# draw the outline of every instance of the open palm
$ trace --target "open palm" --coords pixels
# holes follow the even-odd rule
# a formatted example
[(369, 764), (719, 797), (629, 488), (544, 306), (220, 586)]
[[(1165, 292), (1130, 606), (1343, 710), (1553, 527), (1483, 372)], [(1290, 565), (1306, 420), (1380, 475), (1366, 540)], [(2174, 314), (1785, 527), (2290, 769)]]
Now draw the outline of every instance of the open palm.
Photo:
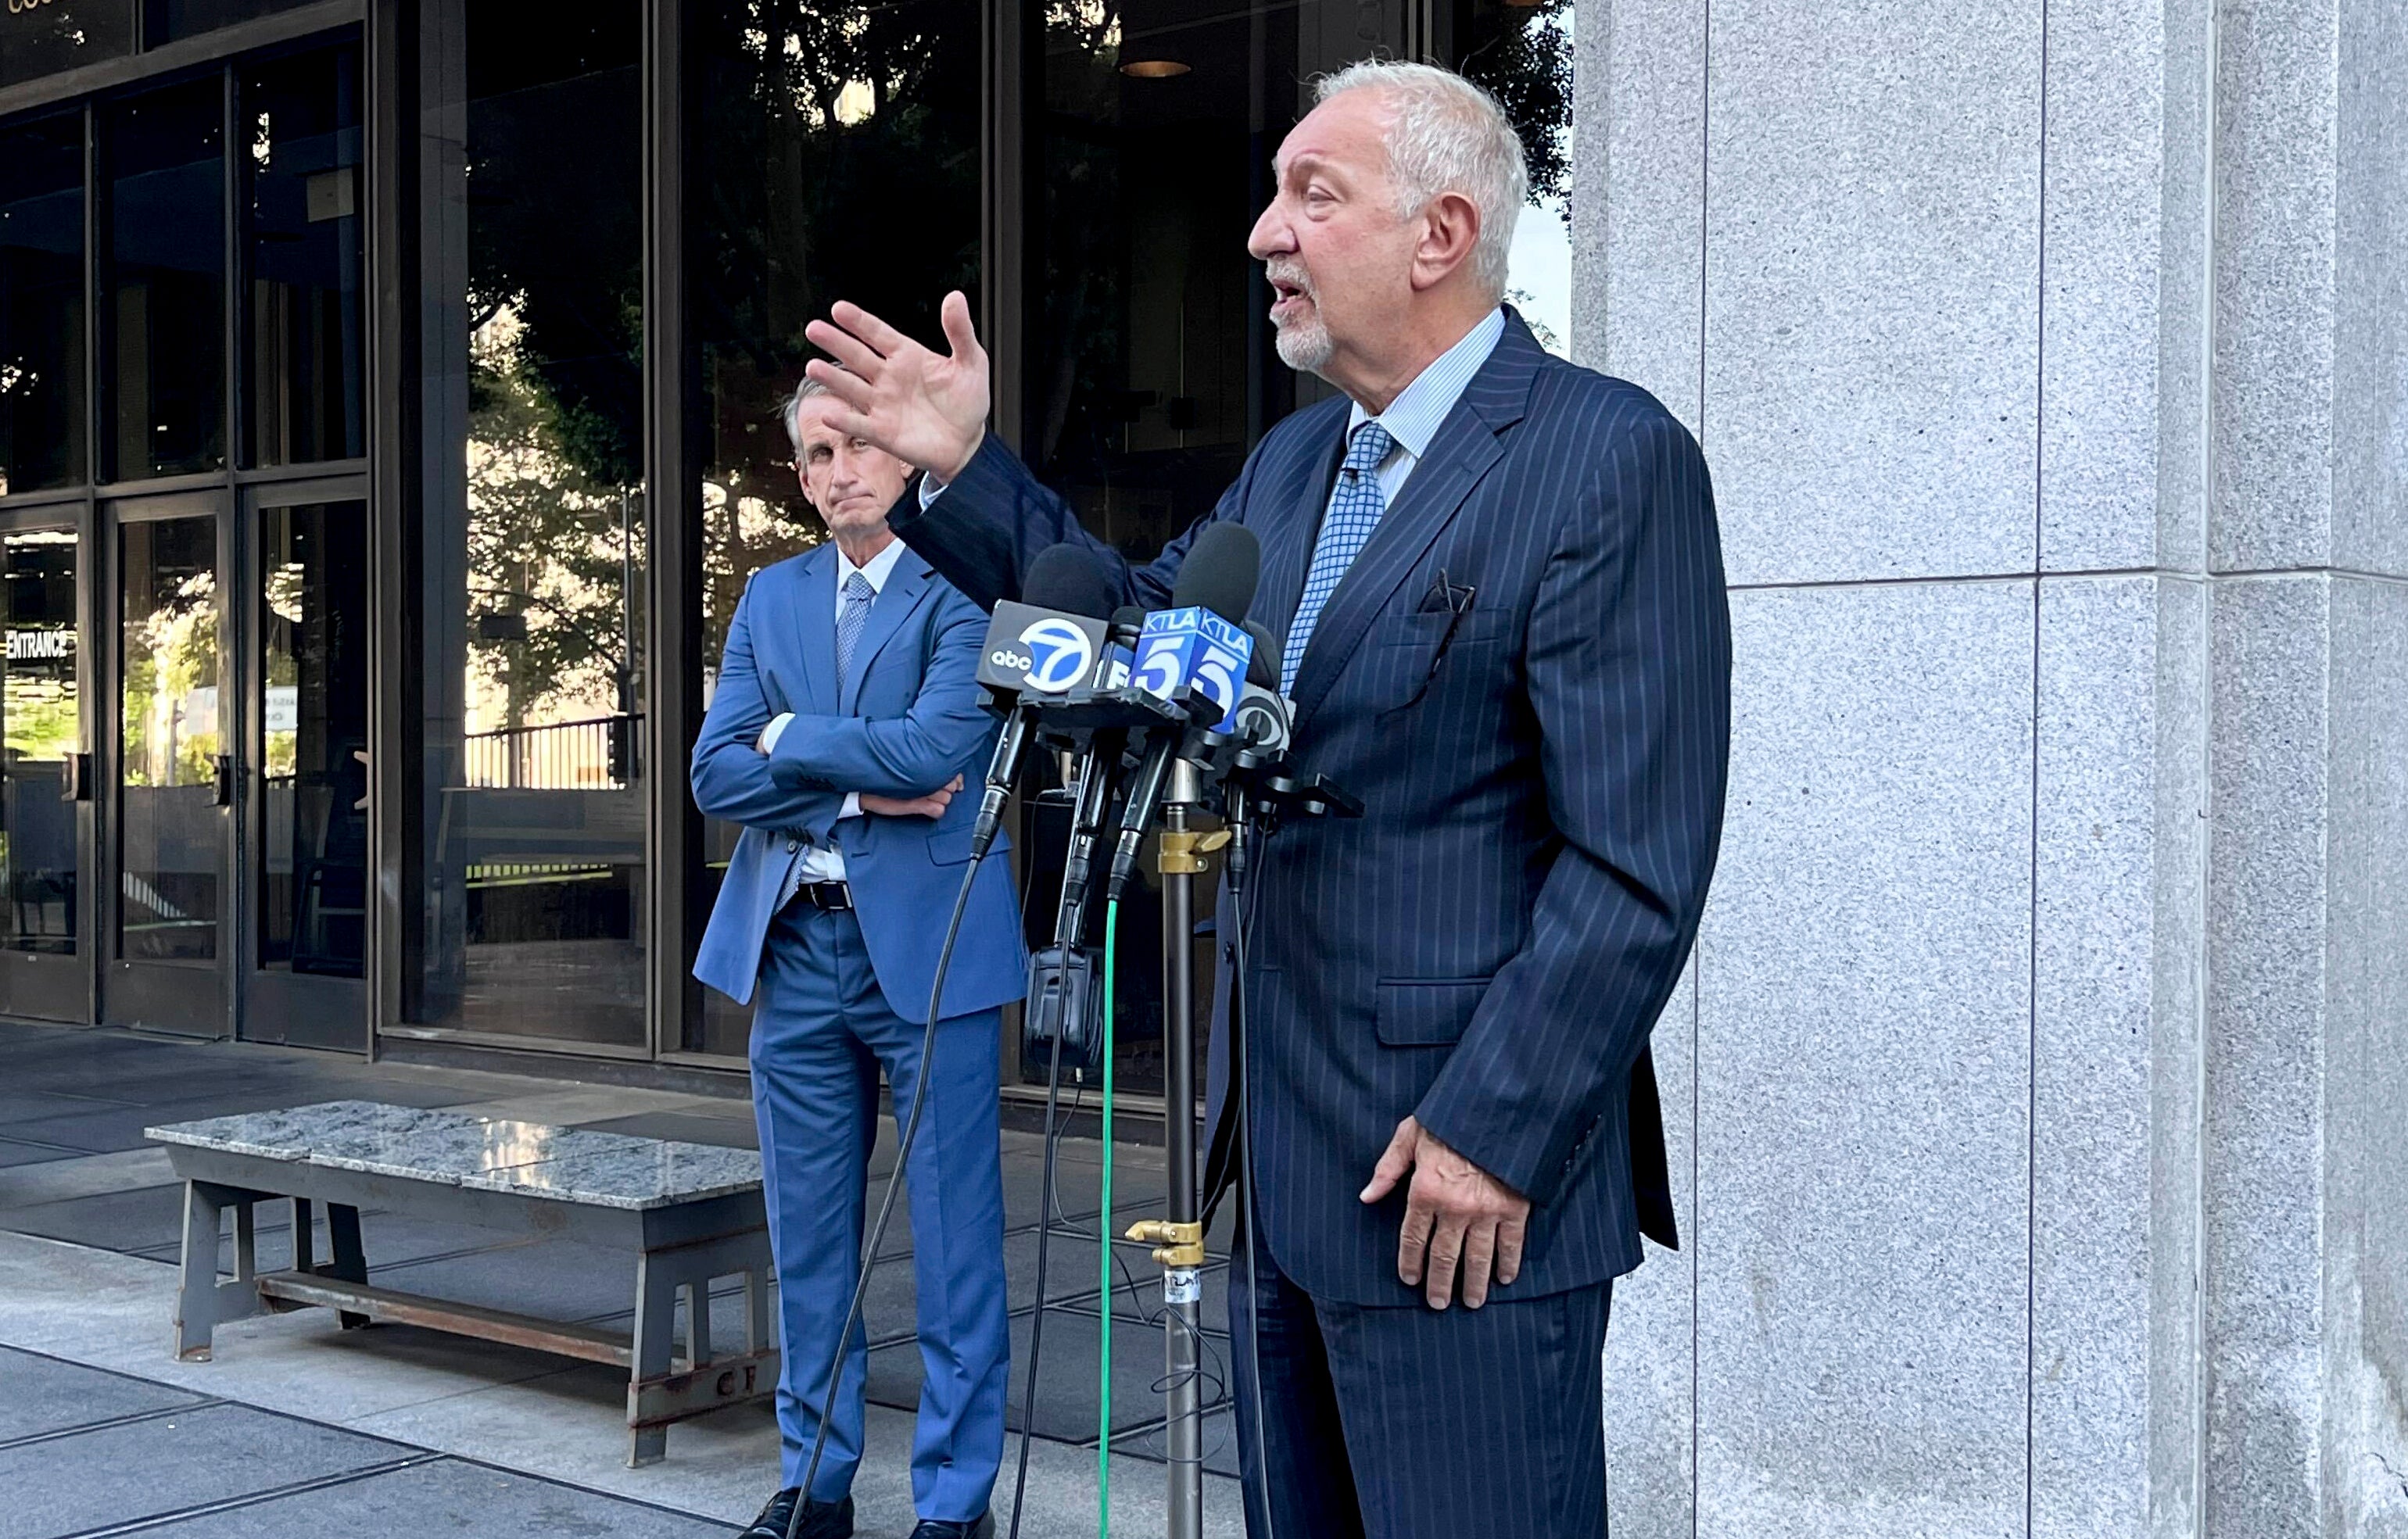
[(939, 312), (950, 353), (939, 354), (852, 303), (835, 304), (828, 321), (810, 321), (805, 335), (836, 362), (812, 361), (806, 371), (851, 409), (829, 419), (835, 431), (861, 438), (947, 482), (960, 474), (982, 442), (991, 400), (987, 355), (977, 340), (965, 296), (957, 291), (946, 294)]

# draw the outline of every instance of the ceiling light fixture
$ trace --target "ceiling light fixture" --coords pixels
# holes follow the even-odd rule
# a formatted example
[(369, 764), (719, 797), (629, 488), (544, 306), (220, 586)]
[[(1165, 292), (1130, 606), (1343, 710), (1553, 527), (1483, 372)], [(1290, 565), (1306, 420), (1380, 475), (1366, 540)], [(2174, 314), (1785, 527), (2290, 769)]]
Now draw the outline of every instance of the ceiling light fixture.
[(1189, 73), (1191, 65), (1177, 61), (1166, 59), (1127, 61), (1120, 65), (1121, 72), (1134, 78), (1151, 79), (1170, 78)]

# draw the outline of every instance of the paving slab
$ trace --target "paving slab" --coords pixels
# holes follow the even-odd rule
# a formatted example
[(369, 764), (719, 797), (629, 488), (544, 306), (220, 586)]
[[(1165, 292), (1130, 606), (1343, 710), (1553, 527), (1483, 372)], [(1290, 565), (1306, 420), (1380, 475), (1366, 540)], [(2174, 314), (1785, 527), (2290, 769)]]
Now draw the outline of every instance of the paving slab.
[(488, 1466), (446, 1458), (322, 1489), (165, 1524), (152, 1532), (165, 1539), (320, 1539), (328, 1534), (463, 1534), (575, 1536), (579, 1539), (726, 1539), (726, 1524)]
[(157, 1410), (197, 1404), (203, 1397), (181, 1389), (42, 1355), (0, 1347), (0, 1444)]
[(0, 1137), (0, 1169), (72, 1158), (82, 1155), (85, 1151), (52, 1146), (29, 1143)]
[(48, 1539), (394, 1461), (414, 1452), (386, 1441), (238, 1405), (219, 1404), (0, 1449), (0, 1489), (10, 1496), (0, 1507), (0, 1539)]

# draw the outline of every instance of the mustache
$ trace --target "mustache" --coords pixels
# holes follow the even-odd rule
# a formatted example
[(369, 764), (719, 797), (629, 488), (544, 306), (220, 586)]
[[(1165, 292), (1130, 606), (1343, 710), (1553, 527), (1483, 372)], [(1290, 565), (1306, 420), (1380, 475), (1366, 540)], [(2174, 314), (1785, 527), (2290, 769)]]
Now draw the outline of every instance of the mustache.
[(1309, 297), (1315, 297), (1314, 287), (1306, 269), (1299, 264), (1290, 259), (1275, 259), (1266, 264), (1266, 281), (1291, 286)]

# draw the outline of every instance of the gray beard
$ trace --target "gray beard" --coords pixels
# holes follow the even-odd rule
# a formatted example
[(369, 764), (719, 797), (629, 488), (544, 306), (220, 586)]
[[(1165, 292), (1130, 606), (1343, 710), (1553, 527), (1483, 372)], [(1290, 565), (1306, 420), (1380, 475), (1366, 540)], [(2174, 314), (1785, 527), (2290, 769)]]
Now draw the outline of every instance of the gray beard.
[(1282, 362), (1292, 369), (1318, 376), (1333, 355), (1334, 345), (1326, 325), (1322, 324), (1316, 320), (1308, 325), (1295, 325), (1276, 328), (1275, 349)]

